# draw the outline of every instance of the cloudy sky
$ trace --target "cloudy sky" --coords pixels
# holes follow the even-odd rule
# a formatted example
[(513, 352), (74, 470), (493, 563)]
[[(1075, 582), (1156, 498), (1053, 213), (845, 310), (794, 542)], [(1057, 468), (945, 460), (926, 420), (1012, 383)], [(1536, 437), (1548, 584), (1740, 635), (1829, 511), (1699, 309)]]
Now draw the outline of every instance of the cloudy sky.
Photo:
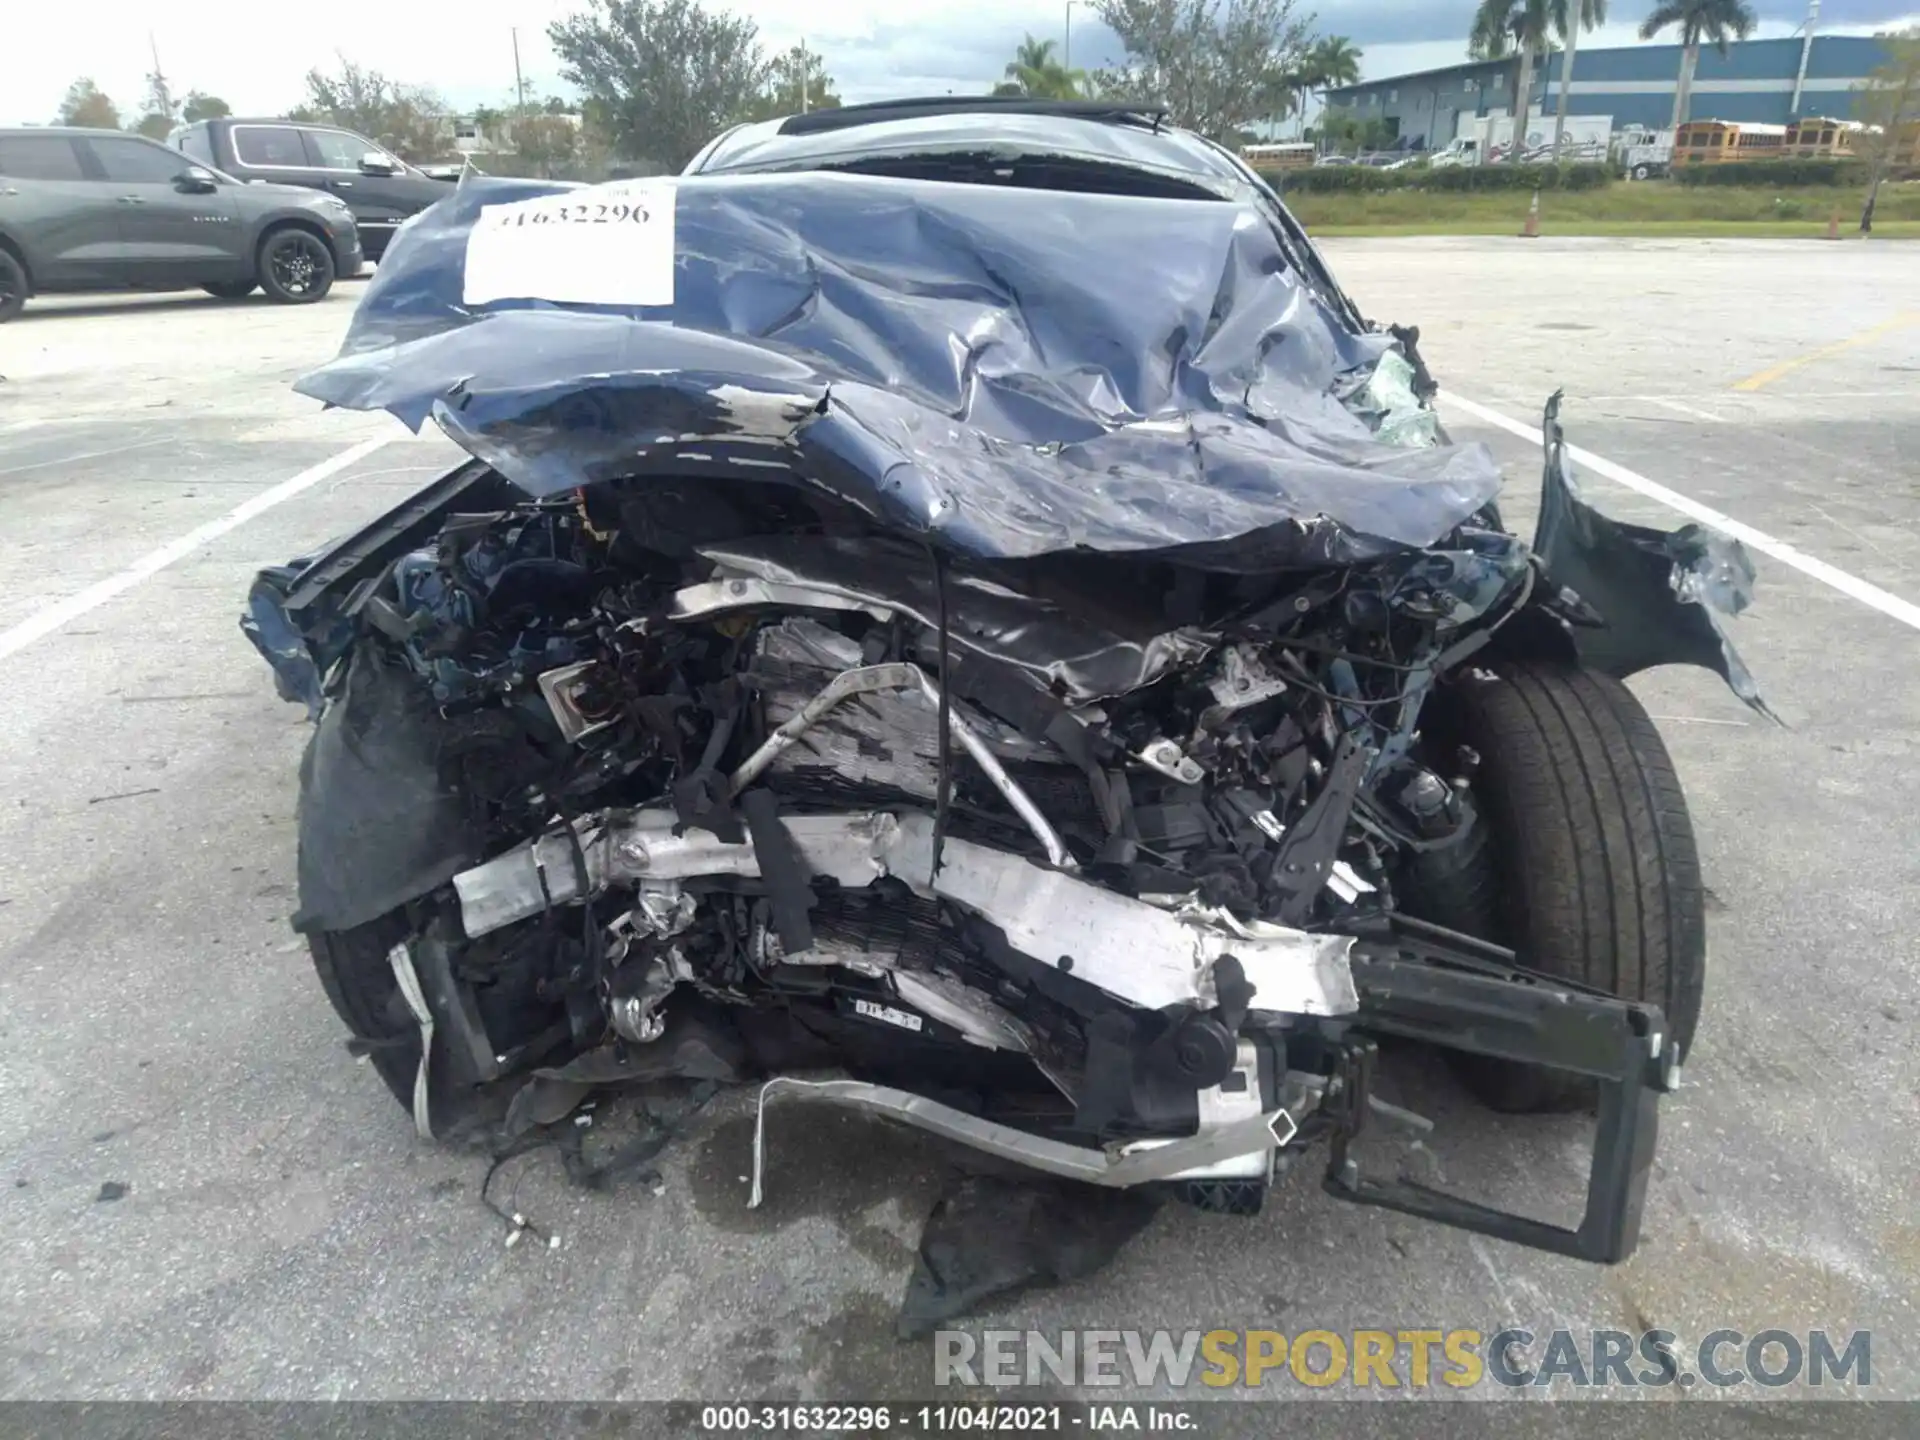
[[(48, 122), (73, 78), (90, 76), (127, 112), (137, 106), (149, 68), (149, 31), (176, 93), (195, 87), (221, 95), (240, 113), (279, 113), (300, 99), (304, 71), (344, 55), (399, 79), (432, 86), (459, 107), (509, 102), (514, 82), (514, 32), (530, 90), (539, 94), (565, 90), (544, 34), (548, 23), (576, 7), (576, 0), (402, 0), (303, 13), (335, 17), (330, 45), (326, 21), (288, 25), (284, 10), (252, 0), (200, 0), (182, 7), (121, 0), (86, 0), (84, 25), (74, 24), (75, 11), (47, 0), (12, 0), (0, 49), (0, 124)], [(1061, 36), (1069, 9), (1061, 0), (710, 0), (754, 18), (770, 47), (803, 41), (823, 55), (846, 100), (906, 93), (964, 93), (989, 87), (1024, 34)], [(1317, 30), (1348, 35), (1363, 47), (1370, 78), (1463, 59), (1473, 0), (1301, 0), (1300, 9), (1317, 8)], [(1920, 18), (1917, 0), (1824, 0), (1821, 31), (1870, 32)], [(1072, 60), (1093, 67), (1117, 57), (1118, 47), (1082, 0), (1073, 6)], [(1754, 0), (1765, 36), (1788, 34), (1805, 19), (1806, 0)], [(1615, 14), (1624, 17), (1583, 44), (1632, 44), (1634, 25), (1651, 0), (1638, 0), (1630, 10), (1615, 0)]]

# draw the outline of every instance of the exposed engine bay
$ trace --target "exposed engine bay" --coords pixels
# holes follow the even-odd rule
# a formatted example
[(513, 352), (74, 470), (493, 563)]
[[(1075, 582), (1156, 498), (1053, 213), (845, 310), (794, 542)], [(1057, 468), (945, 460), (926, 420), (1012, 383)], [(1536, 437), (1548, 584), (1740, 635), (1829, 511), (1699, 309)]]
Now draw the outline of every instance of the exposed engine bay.
[[(1357, 1003), (1346, 963), (1353, 919), (1390, 908), (1398, 858), (1455, 840), (1473, 820), (1465, 786), (1408, 753), (1433, 662), (1494, 604), (1523, 600), (1533, 581), (1524, 552), (1485, 531), (1459, 538), (1476, 595), (1461, 601), (1455, 559), (1431, 554), (1306, 585), (1263, 577), (1197, 587), (1195, 625), (1156, 633), (1120, 613), (1123, 597), (1160, 590), (1135, 565), (1085, 576), (1077, 593), (1036, 594), (1047, 575), (979, 574), (879, 538), (797, 534), (708, 540), (680, 567), (625, 540), (631, 530), (658, 535), (671, 512), (651, 490), (624, 504), (532, 502), (442, 535), (438, 552), (401, 563), (392, 604), (404, 661), (461, 727), (462, 783), (493, 859), (453, 877), (466, 937), (500, 936), (585, 900), (579, 953), (550, 952), (546, 990), (566, 996), (574, 1042), (655, 1040), (680, 986), (719, 1002), (766, 1003), (1027, 1059), (1057, 1093), (1061, 1131), (1094, 1145), (1196, 1119), (1196, 1093), (1233, 1075), (1250, 1013), (1281, 1034), (1299, 1017), (1349, 1014)], [(443, 622), (457, 616), (462, 654), (448, 656)]]
[[(338, 360), (302, 384), (327, 401), (434, 420), (475, 456), (357, 534), (258, 578), (242, 626), (317, 726), (301, 771), (299, 915), (329, 997), (424, 1136), (554, 1125), (600, 1086), (667, 1076), (760, 1085), (759, 1106), (785, 1091), (899, 1120), (1060, 1180), (1250, 1213), (1294, 1156), (1325, 1144), (1330, 1193), (1595, 1261), (1618, 1261), (1634, 1247), (1660, 1092), (1672, 1089), (1699, 1010), (1704, 931), (1685, 806), (1645, 803), (1672, 766), (1621, 678), (1656, 664), (1702, 664), (1764, 710), (1723, 629), (1753, 578), (1737, 545), (1693, 528), (1670, 535), (1609, 521), (1576, 493), (1550, 403), (1540, 528), (1530, 544), (1503, 526), (1492, 457), (1439, 431), (1416, 332), (1366, 328), (1281, 209), (1269, 229), (1216, 202), (1043, 194), (838, 175), (679, 184), (673, 307), (473, 309), (454, 298), (463, 248), (489, 207), (548, 204), (537, 185), (467, 185), (395, 241)], [(1424, 1124), (1372, 1094), (1378, 1041), (1390, 1036), (1448, 1047), (1496, 1109), (1599, 1108), (1584, 1217), (1566, 1228), (1361, 1170), (1349, 1147), (1371, 1118)], [(1145, 222), (1196, 265), (1099, 321), (1055, 332), (1049, 306), (1105, 305), (1139, 257), (1119, 238)], [(1056, 242), (1067, 210), (1108, 247), (1098, 296)], [(866, 255), (876, 233), (942, 237), (914, 260)], [(1535, 783), (1558, 769), (1590, 774), (1579, 796)], [(1643, 920), (1634, 941), (1601, 905), (1622, 897)]]
[[(347, 932), (386, 906), (340, 876), (325, 796), (394, 783), (404, 750), (427, 762), (455, 843), (420, 833), (435, 813), (409, 804), (352, 837), (361, 860), (411, 894), (416, 938), (446, 957), (482, 1062), (462, 1078), (616, 1074), (632, 1049), (660, 1043), (678, 1007), (740, 1021), (747, 1047), (799, 1048), (851, 1076), (815, 1089), (1066, 1177), (1117, 1187), (1171, 1181), (1198, 1204), (1257, 1209), (1277, 1152), (1324, 1135), (1327, 1080), (1353, 1062), (1357, 960), (1403, 953), (1401, 899), (1427, 859), (1466, 845), (1477, 829), (1474, 750), (1431, 744), (1420, 721), (1433, 686), (1497, 649), (1508, 624), (1529, 645), (1584, 616), (1521, 540), (1486, 524), (1463, 524), (1440, 546), (1339, 570), (1221, 575), (1119, 556), (998, 563), (955, 560), (859, 528), (830, 507), (654, 484), (444, 513), (431, 545), (397, 555), (325, 612), (321, 632), (360, 634), (323, 704), (302, 831), (303, 928)], [(289, 592), (329, 561), (263, 575), (249, 627), (268, 655)], [(411, 1099), (423, 1134), (462, 1117), (438, 1114), (429, 1034)], [(510, 499), (491, 473), (474, 465), (450, 478), (460, 491)], [(282, 666), (283, 692), (297, 699), (316, 675), (303, 659)], [(440, 863), (446, 874), (403, 877), (422, 839)]]

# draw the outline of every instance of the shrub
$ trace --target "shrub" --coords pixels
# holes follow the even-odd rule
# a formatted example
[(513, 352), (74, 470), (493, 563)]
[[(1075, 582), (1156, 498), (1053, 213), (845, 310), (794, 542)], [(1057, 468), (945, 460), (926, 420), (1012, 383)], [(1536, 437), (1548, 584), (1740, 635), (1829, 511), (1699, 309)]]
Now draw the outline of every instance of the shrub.
[(1440, 167), (1422, 166), (1396, 170), (1354, 165), (1263, 172), (1264, 178), (1283, 193), (1373, 193), (1411, 189), (1444, 192), (1563, 190), (1585, 191), (1602, 188), (1613, 179), (1613, 169), (1607, 164), (1580, 164), (1557, 165), (1503, 165)]
[(1866, 166), (1857, 160), (1803, 158), (1677, 166), (1671, 171), (1674, 181), (1687, 186), (1732, 186), (1775, 187), (1853, 185), (1866, 183)]
[(1378, 192), (1405, 188), (1405, 172), (1355, 165), (1261, 171), (1264, 179), (1282, 193), (1333, 193)]

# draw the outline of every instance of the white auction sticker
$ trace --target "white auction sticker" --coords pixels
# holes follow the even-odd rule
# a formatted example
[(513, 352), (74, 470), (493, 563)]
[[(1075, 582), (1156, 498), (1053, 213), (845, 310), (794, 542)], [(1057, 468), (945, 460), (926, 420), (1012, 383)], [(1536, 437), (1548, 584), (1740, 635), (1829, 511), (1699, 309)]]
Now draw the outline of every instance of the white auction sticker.
[(922, 1031), (924, 1021), (918, 1015), (893, 1007), (863, 999), (856, 998), (853, 1003), (856, 1013), (892, 1025), (913, 1031)]
[(504, 299), (538, 299), (564, 303), (646, 306), (671, 305), (674, 295), (676, 186), (670, 178), (615, 182), (509, 204), (486, 206), (468, 236), (462, 302), (470, 307)]

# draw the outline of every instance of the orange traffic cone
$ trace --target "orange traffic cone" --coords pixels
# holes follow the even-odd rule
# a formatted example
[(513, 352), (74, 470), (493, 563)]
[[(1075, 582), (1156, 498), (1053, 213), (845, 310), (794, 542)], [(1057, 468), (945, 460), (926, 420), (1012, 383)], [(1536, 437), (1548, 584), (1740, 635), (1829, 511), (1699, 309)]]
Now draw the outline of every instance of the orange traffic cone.
[(1840, 240), (1839, 225), (1839, 214), (1836, 210), (1831, 213), (1826, 238), (1830, 240)]
[(1539, 192), (1537, 188), (1533, 193), (1529, 208), (1521, 234), (1522, 238), (1536, 238), (1540, 235), (1539, 222)]

